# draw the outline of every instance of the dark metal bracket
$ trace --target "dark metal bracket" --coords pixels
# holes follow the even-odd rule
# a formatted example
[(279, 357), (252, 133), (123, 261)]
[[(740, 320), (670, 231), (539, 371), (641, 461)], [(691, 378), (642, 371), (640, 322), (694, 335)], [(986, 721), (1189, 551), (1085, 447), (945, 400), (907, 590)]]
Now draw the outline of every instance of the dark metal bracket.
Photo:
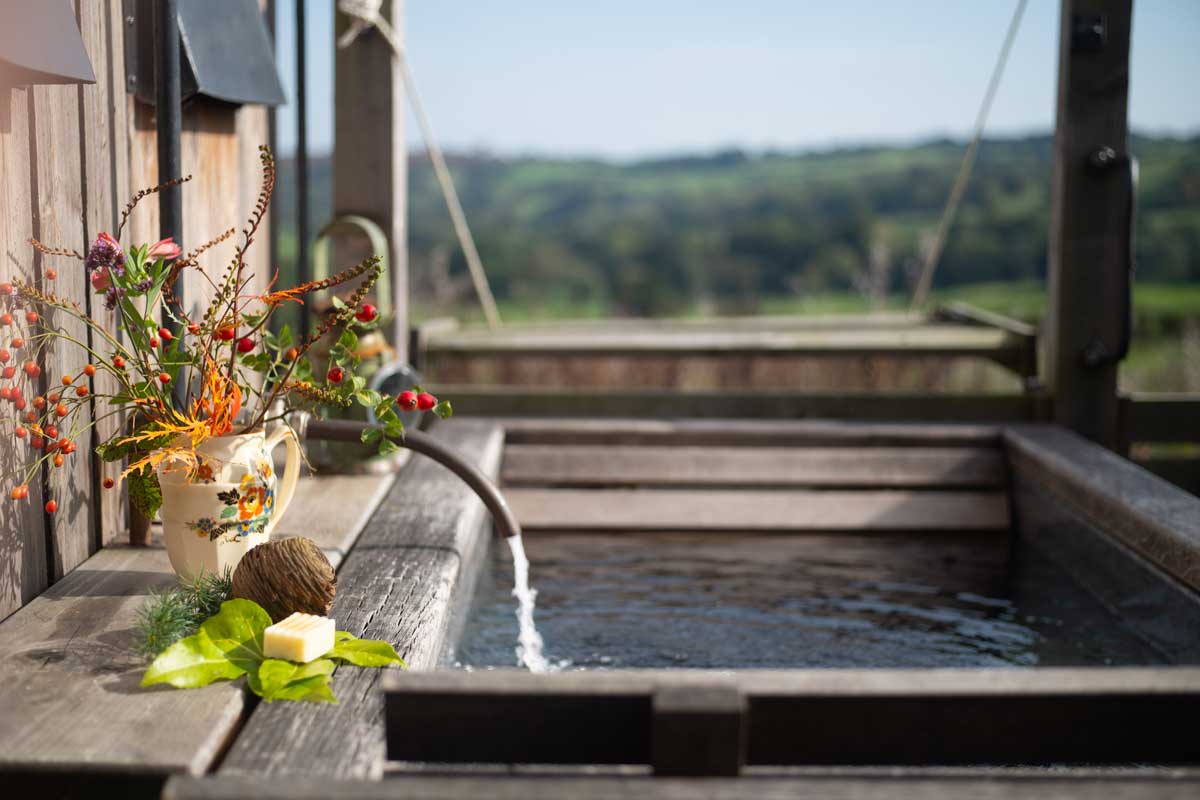
[(1082, 351), (1082, 362), (1091, 369), (1115, 365), (1124, 359), (1128, 354), (1132, 337), (1132, 297), (1135, 263), (1136, 182), (1137, 169), (1136, 160), (1127, 154), (1120, 154), (1111, 146), (1103, 145), (1094, 149), (1087, 157), (1087, 167), (1092, 173), (1103, 174), (1122, 168), (1125, 185), (1126, 217), (1124, 228), (1125, 243), (1122, 249), (1126, 259), (1126, 267), (1122, 272), (1122, 326), (1116, 346), (1111, 348), (1101, 339), (1093, 339)]

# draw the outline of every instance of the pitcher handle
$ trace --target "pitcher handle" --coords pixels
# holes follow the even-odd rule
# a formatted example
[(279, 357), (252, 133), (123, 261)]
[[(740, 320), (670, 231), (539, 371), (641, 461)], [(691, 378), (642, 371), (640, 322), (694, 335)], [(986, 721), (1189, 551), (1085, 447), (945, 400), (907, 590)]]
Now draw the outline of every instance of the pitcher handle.
[(269, 458), (276, 446), (282, 442), (287, 445), (287, 457), (284, 472), (277, 493), (275, 506), (270, 519), (263, 533), (269, 536), (282, 518), (291, 502), (297, 488), (302, 458), (299, 443), (294, 432), (286, 425), (281, 425), (264, 443)]

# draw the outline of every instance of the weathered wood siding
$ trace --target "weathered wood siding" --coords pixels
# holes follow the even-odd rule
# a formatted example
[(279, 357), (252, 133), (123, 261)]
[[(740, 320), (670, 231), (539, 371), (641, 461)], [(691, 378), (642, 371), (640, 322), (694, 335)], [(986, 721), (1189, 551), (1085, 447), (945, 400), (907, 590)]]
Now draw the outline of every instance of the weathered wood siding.
[[(0, 279), (16, 275), (44, 284), (45, 269), (52, 266), (59, 272), (51, 290), (86, 304), (90, 299), (83, 266), (71, 260), (35, 257), (26, 241), (33, 235), (51, 244), (82, 251), (99, 231), (113, 231), (123, 205), (134, 190), (157, 183), (153, 110), (137, 104), (126, 91), (122, 5), (121, 0), (75, 0), (76, 18), (97, 79), (94, 85), (43, 86), (0, 93), (0, 159)], [(55, 496), (61, 507), (51, 520), (43, 512), (43, 487), (34, 482), (26, 503), (7, 502), (8, 484), (0, 508), (0, 619), (8, 615), (77, 566), (101, 545), (124, 537), (124, 498), (99, 488), (102, 477), (115, 475), (115, 467), (98, 465), (89, 455), (95, 439), (80, 438), (78, 454), (55, 480)], [(259, 189), (258, 145), (267, 142), (268, 110), (199, 101), (189, 104), (184, 111), (183, 170), (196, 176), (184, 189), (184, 248), (192, 247), (230, 227), (241, 227)], [(46, 356), (42, 381), (52, 381), (65, 371), (76, 373), (87, 358), (79, 347), (60, 345)], [(152, 196), (137, 207), (125, 241), (157, 240), (157, 204)], [(26, 458), (28, 451), (14, 448), (9, 425), (0, 430), (0, 471), (7, 473)], [(264, 230), (250, 260), (257, 280), (266, 280), (268, 249)], [(186, 280), (186, 304), (190, 310), (206, 298), (204, 278), (191, 274)], [(233, 253), (233, 241), (216, 249), (204, 264), (218, 274)], [(116, 422), (110, 419), (93, 435), (105, 438)], [(104, 315), (103, 304), (92, 304), (91, 313)]]

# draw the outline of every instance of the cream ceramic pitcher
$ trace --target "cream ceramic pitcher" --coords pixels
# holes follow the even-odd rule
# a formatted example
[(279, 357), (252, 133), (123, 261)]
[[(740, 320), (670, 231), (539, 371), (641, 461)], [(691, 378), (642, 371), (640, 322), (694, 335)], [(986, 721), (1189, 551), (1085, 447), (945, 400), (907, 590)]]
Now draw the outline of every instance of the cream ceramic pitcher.
[[(267, 541), (290, 503), (297, 487), (301, 458), (299, 443), (290, 428), (282, 426), (268, 437), (262, 431), (206, 439), (196, 450), (198, 463), (192, 475), (177, 462), (167, 461), (157, 469), (162, 492), (161, 516), (165, 543), (172, 567), (180, 577), (189, 580), (202, 573), (220, 575), (236, 566), (244, 554), (254, 547)], [(287, 446), (287, 458), (281, 483), (278, 487), (271, 452), (280, 442)]]

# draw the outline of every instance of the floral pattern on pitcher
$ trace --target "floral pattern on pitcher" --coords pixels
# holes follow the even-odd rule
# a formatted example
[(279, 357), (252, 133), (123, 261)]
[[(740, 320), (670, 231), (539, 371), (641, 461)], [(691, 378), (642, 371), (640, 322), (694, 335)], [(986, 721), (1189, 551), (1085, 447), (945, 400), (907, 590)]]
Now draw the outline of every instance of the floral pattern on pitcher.
[(218, 492), (217, 497), (224, 505), (219, 519), (204, 517), (185, 524), (201, 538), (208, 537), (211, 541), (225, 536), (225, 541), (235, 542), (248, 535), (262, 532), (271, 518), (275, 504), (275, 483), (273, 466), (269, 458), (256, 458), (253, 471), (243, 476), (237, 488)]

